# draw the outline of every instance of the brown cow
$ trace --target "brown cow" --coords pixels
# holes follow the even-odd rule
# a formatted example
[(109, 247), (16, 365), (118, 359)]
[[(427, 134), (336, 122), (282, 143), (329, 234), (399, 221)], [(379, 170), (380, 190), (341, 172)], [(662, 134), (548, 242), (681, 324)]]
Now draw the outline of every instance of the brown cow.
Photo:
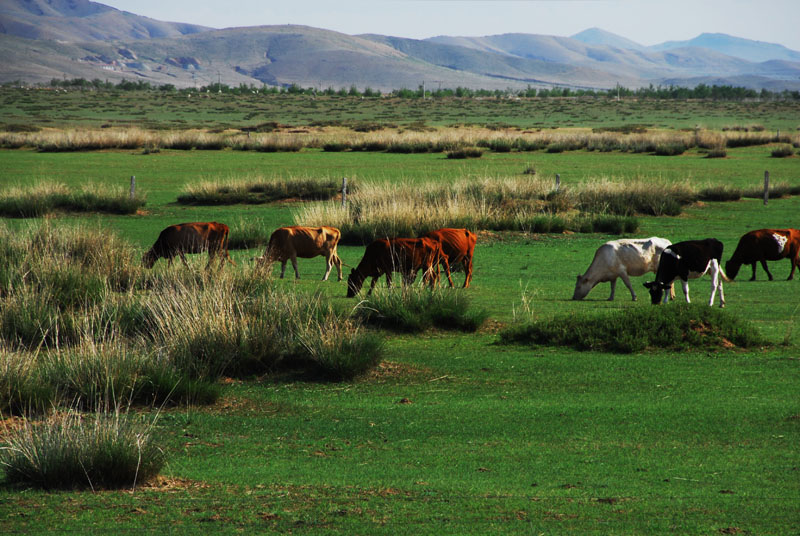
[(342, 262), (337, 253), (337, 248), (341, 234), (338, 228), (324, 226), (318, 227), (289, 226), (280, 228), (273, 232), (263, 256), (259, 258), (259, 265), (269, 262), (281, 261), (281, 271), (280, 278), (284, 278), (287, 260), (291, 260), (296, 276), (299, 280), (297, 258), (312, 258), (318, 256), (324, 256), (326, 260), (326, 271), (322, 280), (327, 280), (333, 265), (337, 267), (339, 281), (343, 280), (342, 271)]
[(368, 245), (362, 259), (357, 267), (353, 269), (349, 275), (347, 297), (353, 297), (361, 290), (364, 280), (368, 277), (372, 277), (371, 285), (368, 294), (371, 294), (379, 277), (386, 274), (387, 284), (391, 288), (393, 271), (401, 272), (405, 284), (410, 283), (415, 277), (418, 270), (423, 269), (424, 273), (423, 282), (427, 282), (433, 289), (439, 278), (438, 267), (441, 254), (441, 243), (428, 238), (396, 238), (394, 239), (379, 239)]
[(475, 234), (466, 229), (443, 228), (428, 233), (423, 236), (436, 240), (440, 242), (443, 254), (441, 258), (450, 286), (454, 286), (450, 271), (450, 266), (456, 263), (461, 262), (464, 268), (466, 277), (463, 288), (468, 288), (472, 278), (472, 261), (477, 238)]
[(185, 253), (197, 253), (208, 252), (209, 260), (206, 269), (210, 268), (214, 258), (218, 253), (221, 258), (220, 267), (224, 266), (226, 260), (235, 264), (230, 258), (228, 252), (228, 237), (229, 229), (227, 225), (215, 222), (196, 222), (171, 225), (163, 230), (154, 244), (144, 255), (142, 259), (143, 264), (147, 269), (151, 268), (159, 258), (166, 258), (170, 267), (174, 257), (178, 255), (188, 269)]
[(768, 268), (766, 262), (787, 258), (791, 260), (792, 267), (788, 279), (793, 279), (795, 270), (800, 264), (800, 231), (793, 229), (762, 229), (749, 232), (742, 236), (732, 257), (725, 265), (725, 270), (730, 279), (735, 279), (742, 264), (752, 264), (752, 276), (749, 281), (756, 280), (756, 263), (760, 262), (770, 281), (774, 279)]

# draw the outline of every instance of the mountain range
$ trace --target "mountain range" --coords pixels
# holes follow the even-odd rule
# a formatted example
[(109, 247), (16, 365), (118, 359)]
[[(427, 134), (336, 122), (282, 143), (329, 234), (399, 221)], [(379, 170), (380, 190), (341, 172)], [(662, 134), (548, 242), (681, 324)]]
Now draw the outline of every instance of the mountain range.
[(650, 85), (694, 86), (702, 83), (774, 90), (800, 90), (800, 53), (782, 46), (720, 34), (703, 34), (689, 41), (672, 41), (649, 47), (594, 27), (569, 37), (517, 33), (476, 37), (440, 36), (422, 40), (370, 34), (355, 36), (318, 28), (290, 25), (217, 29), (190, 24), (158, 21), (87, 0), (3, 0), (0, 4), (0, 81), (46, 82), (54, 78), (80, 78), (116, 81), (124, 79), (188, 87), (220, 82), (232, 85), (296, 85), (321, 88), (368, 87), (384, 91), (399, 88), (436, 87), (497, 89), (535, 87), (609, 89), (619, 85), (632, 88)]

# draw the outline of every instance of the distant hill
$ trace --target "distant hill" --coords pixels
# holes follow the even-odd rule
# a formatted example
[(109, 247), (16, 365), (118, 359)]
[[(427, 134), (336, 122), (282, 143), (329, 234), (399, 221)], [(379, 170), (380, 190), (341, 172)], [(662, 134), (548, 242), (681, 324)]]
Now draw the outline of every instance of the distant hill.
[(187, 87), (209, 85), (218, 81), (229, 85), (260, 84), (325, 88), (369, 87), (383, 91), (402, 88), (415, 89), (424, 83), (430, 88), (516, 89), (562, 87), (596, 89), (672, 84), (690, 86), (700, 83), (721, 83), (776, 90), (800, 88), (800, 54), (781, 46), (706, 33), (691, 41), (647, 47), (595, 27), (570, 37), (514, 33), (479, 37), (440, 36), (423, 40), (377, 35), (354, 36), (317, 28), (292, 25), (216, 29), (174, 22), (163, 22), (122, 11), (88, 0), (0, 0), (0, 81), (48, 82), (53, 78), (80, 78), (116, 81), (124, 79)]
[(141, 39), (173, 37), (207, 31), (206, 27), (182, 23), (164, 22), (126, 12), (98, 3), (87, 0), (1, 0), (0, 5), (0, 33), (31, 39), (57, 40), (64, 42), (75, 42)]
[(800, 53), (787, 48), (782, 45), (750, 40), (719, 33), (704, 33), (695, 38), (687, 41), (669, 41), (649, 48), (655, 51), (663, 51), (686, 47), (695, 47), (713, 50), (720, 53), (739, 58), (752, 62), (763, 62), (771, 60), (782, 60), (796, 62), (800, 62)]
[(576, 40), (591, 45), (603, 45), (623, 49), (644, 51), (648, 48), (628, 39), (612, 33), (595, 27), (580, 32), (571, 36), (571, 39)]

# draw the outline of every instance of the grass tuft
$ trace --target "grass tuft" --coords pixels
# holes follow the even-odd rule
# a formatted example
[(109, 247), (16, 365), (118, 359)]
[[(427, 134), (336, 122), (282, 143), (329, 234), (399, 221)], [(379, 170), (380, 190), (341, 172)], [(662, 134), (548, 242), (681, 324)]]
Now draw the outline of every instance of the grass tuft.
[(699, 304), (673, 304), (659, 307), (652, 306), (635, 308), (612, 312), (575, 314), (519, 324), (500, 332), (500, 343), (505, 344), (532, 344), (554, 346), (566, 346), (581, 350), (595, 350), (625, 353), (640, 352), (650, 348), (656, 348), (674, 351), (684, 351), (704, 349), (747, 348), (768, 344), (750, 323), (723, 310)]
[(98, 411), (92, 415), (85, 415), (72, 411), (56, 414), (43, 423), (32, 423), (26, 420), (23, 428), (11, 432), (6, 440), (8, 446), (0, 452), (0, 461), (8, 482), (35, 486), (46, 489), (108, 489), (129, 488), (146, 482), (158, 475), (165, 461), (165, 455), (152, 438), (150, 427), (141, 423), (134, 417), (117, 410), (110, 412)]

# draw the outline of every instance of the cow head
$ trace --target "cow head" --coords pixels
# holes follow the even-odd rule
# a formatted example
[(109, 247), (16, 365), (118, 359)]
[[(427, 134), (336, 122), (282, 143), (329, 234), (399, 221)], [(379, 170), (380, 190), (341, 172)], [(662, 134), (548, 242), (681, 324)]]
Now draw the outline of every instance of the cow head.
[(581, 275), (577, 275), (577, 280), (572, 299), (575, 300), (582, 300), (596, 284), (596, 282), (592, 283), (588, 277), (584, 277)]
[(142, 263), (145, 268), (151, 269), (159, 257), (151, 248), (143, 255), (142, 259)]
[(355, 269), (352, 269), (348, 277), (347, 286), (348, 290), (347, 291), (347, 298), (353, 297), (360, 292), (364, 279), (365, 279), (363, 275)]
[(742, 263), (735, 262), (732, 258), (731, 260), (727, 261), (725, 265), (725, 274), (730, 280), (734, 280), (738, 273)]
[(670, 285), (659, 281), (644, 282), (643, 284), (649, 291), (651, 298), (651, 303), (655, 305), (660, 304), (664, 296), (664, 291), (670, 288)]

